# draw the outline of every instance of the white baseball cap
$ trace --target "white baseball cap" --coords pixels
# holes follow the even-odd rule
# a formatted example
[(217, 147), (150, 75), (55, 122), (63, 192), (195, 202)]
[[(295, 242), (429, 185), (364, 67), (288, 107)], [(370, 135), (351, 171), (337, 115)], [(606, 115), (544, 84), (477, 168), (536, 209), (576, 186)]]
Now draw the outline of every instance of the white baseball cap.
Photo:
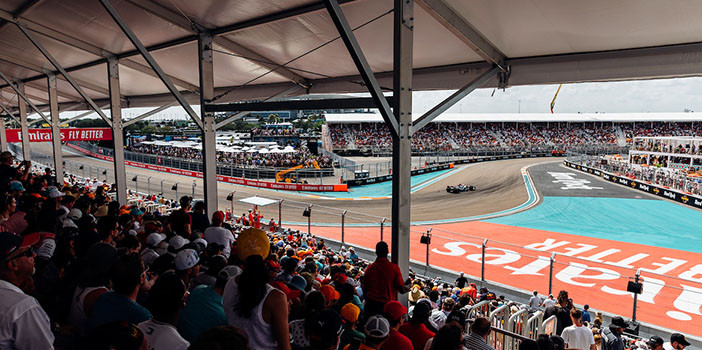
[(82, 214), (81, 210), (77, 208), (72, 208), (74, 209), (71, 209), (68, 215), (69, 218), (73, 220), (78, 220), (82, 218)]
[(41, 258), (50, 259), (53, 255), (56, 247), (56, 243), (54, 239), (45, 239), (39, 246), (36, 251), (36, 256)]
[(155, 232), (148, 235), (146, 241), (147, 245), (154, 247), (155, 247), (164, 240), (165, 240), (167, 235)]
[(178, 252), (175, 258), (175, 264), (176, 270), (180, 271), (188, 269), (193, 267), (197, 265), (200, 259), (197, 253), (194, 249), (185, 249), (179, 252)]
[(189, 243), (189, 240), (186, 239), (180, 236), (176, 235), (169, 240), (169, 247), (173, 247), (171, 248), (176, 251), (180, 249), (185, 245)]

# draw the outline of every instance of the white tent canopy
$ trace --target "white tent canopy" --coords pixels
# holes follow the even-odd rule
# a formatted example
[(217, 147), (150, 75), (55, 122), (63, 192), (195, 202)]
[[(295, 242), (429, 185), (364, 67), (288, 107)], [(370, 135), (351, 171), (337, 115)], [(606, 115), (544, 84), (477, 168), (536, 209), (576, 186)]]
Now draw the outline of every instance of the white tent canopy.
[(265, 197), (251, 196), (253, 197), (249, 197), (242, 199), (240, 199), (239, 202), (260, 206), (261, 207), (269, 205), (275, 203), (279, 202), (277, 201), (272, 199), (264, 198)]
[[(516, 85), (694, 76), (702, 76), (702, 2), (681, 0), (637, 2), (602, 0), (580, 1), (538, 0), (526, 2), (509, 0), (477, 1), (453, 0), (417, 0), (414, 9), (414, 90), (458, 89), (489, 66), (469, 45), (471, 38), (450, 28), (455, 19), (469, 24), (498, 52), (503, 54), (511, 68), (508, 85)], [(309, 0), (165, 1), (111, 0), (112, 4), (190, 103), (198, 105), (197, 34), (193, 28), (198, 24), (215, 34), (214, 70), (225, 74), (215, 74), (216, 96), (228, 91), (217, 102), (238, 101), (267, 98), (305, 80), (308, 87), (288, 94), (367, 92), (341, 40), (337, 39), (335, 27), (321, 2)], [(11, 79), (24, 81), (27, 96), (37, 105), (46, 105), (48, 98), (43, 71), (50, 68), (58, 77), (59, 101), (62, 108), (79, 104), (84, 108), (83, 100), (14, 24), (22, 23), (96, 103), (102, 106), (108, 99), (107, 56), (116, 55), (120, 60), (120, 83), (123, 102), (131, 107), (158, 106), (174, 101), (164, 84), (157, 78), (97, 0), (7, 0), (0, 2), (0, 19), (6, 21), (0, 33), (0, 70)], [(354, 33), (381, 86), (392, 86), (393, 0), (341, 0), (342, 9), (352, 28), (360, 27)], [(453, 21), (443, 19), (431, 9), (442, 3), (455, 17)], [(14, 93), (1, 81), (3, 101), (17, 101)], [(484, 86), (496, 86), (494, 77)], [(15, 110), (16, 102), (7, 106)], [(284, 68), (277, 66), (290, 61)]]

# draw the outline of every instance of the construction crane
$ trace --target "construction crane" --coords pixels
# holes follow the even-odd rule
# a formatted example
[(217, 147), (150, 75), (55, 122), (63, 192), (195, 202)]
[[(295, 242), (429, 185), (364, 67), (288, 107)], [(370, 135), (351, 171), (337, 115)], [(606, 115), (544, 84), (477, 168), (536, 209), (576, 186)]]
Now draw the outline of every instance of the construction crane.
[(555, 102), (559, 92), (562, 86), (562, 84), (559, 84), (559, 86), (552, 100), (550, 105), (550, 109), (552, 114), (554, 113)]

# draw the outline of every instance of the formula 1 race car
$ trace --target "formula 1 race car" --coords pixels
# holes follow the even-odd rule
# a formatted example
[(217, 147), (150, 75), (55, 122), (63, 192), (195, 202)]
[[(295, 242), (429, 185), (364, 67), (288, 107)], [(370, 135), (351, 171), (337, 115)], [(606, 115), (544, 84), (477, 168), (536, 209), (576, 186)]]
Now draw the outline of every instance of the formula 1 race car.
[(459, 184), (455, 186), (447, 186), (445, 190), (449, 193), (459, 193), (469, 191), (473, 191), (477, 190), (475, 186), (470, 186), (463, 184)]

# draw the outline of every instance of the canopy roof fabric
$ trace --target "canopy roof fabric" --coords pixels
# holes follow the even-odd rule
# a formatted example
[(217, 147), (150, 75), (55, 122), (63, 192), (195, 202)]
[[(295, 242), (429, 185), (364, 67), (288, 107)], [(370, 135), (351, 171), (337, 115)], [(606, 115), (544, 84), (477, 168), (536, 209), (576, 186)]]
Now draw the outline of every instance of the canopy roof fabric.
[(242, 199), (240, 199), (239, 202), (255, 205), (263, 207), (274, 203), (277, 203), (278, 201), (262, 197), (254, 196), (250, 197), (249, 197)]
[[(655, 2), (597, 0), (576, 2), (555, 0), (511, 1), (416, 0), (414, 12), (414, 90), (457, 89), (489, 67), (488, 63), (471, 49), (464, 36), (435, 10), (439, 4), (482, 36), (512, 66), (508, 85), (515, 85), (693, 76), (702, 75), (702, 2), (679, 0)], [(266, 98), (299, 84), (307, 87), (288, 94), (366, 92), (356, 69), (323, 5), (317, 0), (198, 0), (111, 0), (112, 4), (190, 103), (198, 104), (197, 29), (211, 31), (215, 36), (214, 71), (217, 103)], [(0, 3), (0, 71), (12, 79), (25, 81), (26, 95), (37, 105), (47, 105), (45, 71), (58, 71), (35, 47), (15, 24), (19, 24), (31, 32), (45, 48), (98, 105), (104, 106), (108, 98), (107, 56), (114, 55), (119, 59), (121, 93), (124, 106), (158, 106), (174, 101), (167, 90), (98, 1), (92, 0), (5, 0)], [(381, 86), (392, 86), (393, 0), (341, 0), (343, 10)], [(84, 103), (75, 90), (59, 75), (58, 90), (62, 108)], [(0, 100), (8, 107), (15, 108), (17, 98), (5, 82), (1, 82)], [(484, 86), (496, 86), (495, 77)]]
[[(539, 114), (535, 113), (509, 114), (501, 113), (490, 114), (444, 113), (436, 118), (432, 122), (443, 122), (462, 123), (471, 122), (475, 123), (494, 122), (517, 122), (521, 123), (538, 122), (573, 122), (580, 123), (585, 122), (589, 123), (594, 122), (697, 122), (702, 121), (702, 113), (579, 113)], [(342, 113), (338, 114), (325, 114), (326, 123), (331, 124), (372, 123), (383, 123), (382, 115), (374, 113)]]

